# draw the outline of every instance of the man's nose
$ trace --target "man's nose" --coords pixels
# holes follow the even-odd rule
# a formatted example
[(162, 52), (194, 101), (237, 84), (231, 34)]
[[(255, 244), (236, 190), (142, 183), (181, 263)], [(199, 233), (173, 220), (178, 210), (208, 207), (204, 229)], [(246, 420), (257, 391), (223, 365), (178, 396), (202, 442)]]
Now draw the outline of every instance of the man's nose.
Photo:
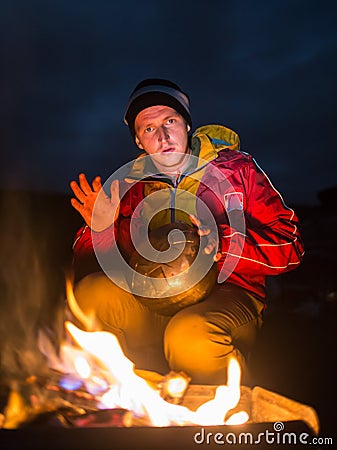
[(160, 141), (164, 141), (169, 139), (169, 134), (167, 128), (164, 126), (160, 126), (158, 129), (158, 140)]

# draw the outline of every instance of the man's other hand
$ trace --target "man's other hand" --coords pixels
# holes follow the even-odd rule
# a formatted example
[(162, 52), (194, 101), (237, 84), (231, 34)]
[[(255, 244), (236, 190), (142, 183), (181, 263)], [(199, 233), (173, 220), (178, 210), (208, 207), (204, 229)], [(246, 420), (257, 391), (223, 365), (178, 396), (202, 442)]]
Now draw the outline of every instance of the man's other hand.
[(204, 249), (205, 254), (210, 254), (214, 251), (214, 256), (213, 258), (216, 263), (221, 257), (221, 253), (218, 249), (217, 243), (218, 241), (217, 237), (212, 233), (211, 232), (210, 228), (204, 226), (198, 218), (192, 214), (190, 216), (191, 223), (198, 228), (198, 232), (199, 236), (207, 236), (207, 244)]

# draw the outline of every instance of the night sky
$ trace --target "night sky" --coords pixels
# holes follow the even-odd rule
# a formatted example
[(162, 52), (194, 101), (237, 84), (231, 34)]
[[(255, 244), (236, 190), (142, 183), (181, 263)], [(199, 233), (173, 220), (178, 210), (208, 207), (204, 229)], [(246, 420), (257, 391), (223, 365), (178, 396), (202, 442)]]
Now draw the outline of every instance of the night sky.
[(316, 204), (317, 191), (337, 185), (336, 167), (337, 153), (335, 141), (337, 86), (337, 5), (334, 1), (282, 0), (243, 1), (233, 0), (142, 1), (136, 0), (0, 0), (0, 79), (1, 149), (0, 188), (70, 193), (69, 182), (83, 170), (90, 177), (100, 174), (104, 180), (121, 165), (134, 158), (137, 150), (123, 121), (124, 110), (129, 94), (141, 79), (149, 77), (168, 78), (180, 85), (190, 96), (194, 128), (207, 123), (218, 123), (234, 129), (240, 136), (243, 149), (253, 155), (289, 203)]

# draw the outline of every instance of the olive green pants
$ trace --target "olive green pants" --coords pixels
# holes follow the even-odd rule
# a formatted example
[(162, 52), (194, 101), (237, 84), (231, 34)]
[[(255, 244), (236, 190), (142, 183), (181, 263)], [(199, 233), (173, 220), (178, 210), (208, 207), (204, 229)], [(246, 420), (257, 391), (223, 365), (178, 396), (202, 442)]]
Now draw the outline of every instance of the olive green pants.
[(258, 329), (262, 324), (261, 314), (264, 304), (241, 288), (230, 283), (217, 284), (210, 295), (203, 301), (183, 309), (171, 317), (164, 316), (153, 312), (141, 303), (130, 293), (123, 290), (102, 273), (97, 273), (86, 276), (75, 286), (75, 297), (82, 310), (87, 314), (94, 314), (100, 327), (116, 335), (126, 356), (134, 362), (136, 367), (166, 373), (170, 370), (183, 371), (191, 377), (194, 384), (226, 384), (228, 363), (231, 356), (236, 356), (245, 371), (245, 358), (253, 346)]

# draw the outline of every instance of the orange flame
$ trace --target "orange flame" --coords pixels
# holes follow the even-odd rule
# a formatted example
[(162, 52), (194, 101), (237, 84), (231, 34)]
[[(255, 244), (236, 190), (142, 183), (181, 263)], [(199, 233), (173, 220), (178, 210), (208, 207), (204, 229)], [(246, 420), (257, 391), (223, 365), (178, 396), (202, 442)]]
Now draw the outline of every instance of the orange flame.
[[(240, 397), (240, 387), (241, 371), (237, 360), (233, 358), (230, 362), (228, 369), (228, 385), (218, 386), (214, 399), (202, 404), (195, 412), (181, 405), (176, 405), (165, 401), (156, 390), (149, 386), (146, 381), (135, 373), (133, 364), (124, 354), (115, 335), (108, 332), (102, 331), (87, 332), (79, 329), (72, 323), (68, 321), (65, 325), (67, 330), (76, 342), (105, 368), (107, 374), (106, 379), (112, 382), (108, 389), (100, 398), (100, 408), (107, 408), (120, 407), (130, 410), (139, 415), (147, 415), (154, 426), (162, 426), (192, 424), (201, 425), (220, 425), (225, 423), (224, 419), (227, 412), (238, 404)], [(247, 413), (240, 412), (230, 418), (232, 424), (237, 423), (243, 423), (249, 419)], [(85, 374), (89, 374), (88, 367)]]

